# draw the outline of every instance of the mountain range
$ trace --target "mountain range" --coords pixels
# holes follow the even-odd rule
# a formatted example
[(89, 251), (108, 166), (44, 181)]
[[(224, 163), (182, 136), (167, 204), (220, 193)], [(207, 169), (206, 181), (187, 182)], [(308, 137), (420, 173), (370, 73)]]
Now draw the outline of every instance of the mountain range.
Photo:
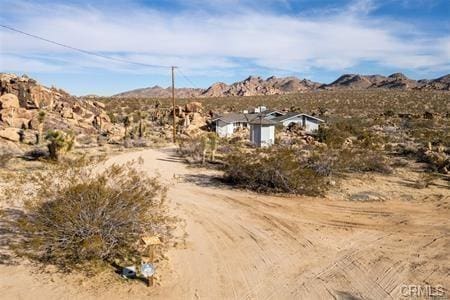
[[(180, 98), (207, 97), (246, 96), (286, 94), (309, 91), (332, 90), (371, 90), (375, 89), (392, 90), (433, 90), (450, 91), (450, 74), (434, 79), (413, 80), (401, 73), (395, 73), (388, 76), (376, 75), (344, 74), (330, 84), (325, 84), (295, 77), (283, 77), (279, 78), (274, 76), (264, 79), (258, 76), (250, 76), (244, 80), (236, 82), (230, 85), (222, 82), (215, 83), (206, 89), (194, 88), (179, 88), (175, 89), (175, 95)], [(171, 97), (171, 87), (163, 88), (159, 86), (154, 86), (124, 92), (113, 96), (123, 98), (162, 98)]]

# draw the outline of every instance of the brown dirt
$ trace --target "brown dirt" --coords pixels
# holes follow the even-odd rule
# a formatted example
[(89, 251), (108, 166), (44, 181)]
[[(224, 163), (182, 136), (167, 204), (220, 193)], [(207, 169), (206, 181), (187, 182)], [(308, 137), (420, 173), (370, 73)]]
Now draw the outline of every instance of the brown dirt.
[[(150, 172), (158, 171), (170, 188), (168, 195), (172, 213), (182, 219), (177, 233), (179, 241), (167, 254), (167, 259), (158, 265), (158, 284), (150, 289), (140, 282), (126, 283), (119, 279), (107, 283), (98, 278), (90, 282), (74, 274), (68, 277), (36, 273), (30, 264), (0, 265), (0, 299), (106, 299), (145, 298), (150, 296), (157, 299), (351, 299), (401, 299), (401, 287), (405, 284), (443, 286), (450, 295), (450, 212), (448, 204), (450, 193), (445, 187), (417, 190), (389, 179), (383, 183), (378, 177), (357, 188), (358, 181), (345, 187), (349, 194), (363, 190), (377, 190), (384, 195), (384, 201), (349, 201), (333, 195), (323, 198), (264, 196), (215, 184), (214, 172), (186, 167), (174, 154), (173, 148), (122, 154), (110, 159), (109, 163), (121, 163), (141, 156), (144, 160), (144, 168)], [(438, 190), (440, 197), (425, 198), (427, 191), (435, 194)], [(411, 197), (402, 197), (402, 193)]]

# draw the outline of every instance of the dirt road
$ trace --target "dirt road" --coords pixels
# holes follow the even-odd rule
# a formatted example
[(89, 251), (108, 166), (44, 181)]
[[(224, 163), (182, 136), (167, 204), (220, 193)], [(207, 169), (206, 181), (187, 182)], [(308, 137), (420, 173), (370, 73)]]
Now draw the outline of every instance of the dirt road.
[(116, 156), (109, 161), (119, 163), (140, 157), (144, 159), (144, 168), (152, 174), (157, 170), (170, 188), (168, 196), (172, 213), (181, 218), (179, 234), (186, 233), (185, 242), (169, 250), (167, 264), (158, 270), (160, 285), (150, 289), (141, 284), (119, 284), (95, 289), (79, 287), (76, 282), (68, 282), (54, 276), (32, 274), (23, 266), (0, 266), (0, 299), (87, 299), (94, 298), (123, 299), (127, 298), (192, 299), (397, 299), (407, 292), (403, 285), (442, 286), (450, 296), (450, 210), (439, 208), (436, 203), (389, 199), (383, 202), (359, 202), (301, 197), (293, 198), (263, 196), (214, 184), (210, 179), (212, 172), (188, 168), (174, 155), (173, 150), (161, 150), (148, 150)]

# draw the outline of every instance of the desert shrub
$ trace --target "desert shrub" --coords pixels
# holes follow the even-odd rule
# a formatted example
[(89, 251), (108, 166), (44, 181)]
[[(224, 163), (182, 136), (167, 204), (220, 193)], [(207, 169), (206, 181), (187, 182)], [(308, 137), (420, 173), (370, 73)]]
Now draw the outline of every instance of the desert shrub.
[(308, 159), (300, 156), (291, 148), (273, 148), (269, 149), (262, 149), (255, 153), (250, 154), (241, 152), (237, 150), (233, 152), (225, 157), (224, 176), (224, 180), (229, 183), (254, 190), (260, 192), (283, 193), (301, 194), (314, 196), (323, 194), (327, 188), (326, 177), (314, 165), (309, 163)]
[(158, 179), (149, 177), (142, 173), (131, 163), (120, 166), (114, 165), (100, 171), (88, 166), (81, 166), (72, 162), (68, 165), (57, 165), (51, 170), (35, 175), (36, 193), (26, 204), (25, 214), (14, 224), (23, 237), (16, 247), (18, 253), (43, 263), (56, 265), (65, 271), (80, 267), (105, 265), (114, 261), (129, 261), (138, 257), (139, 253), (137, 242), (143, 234), (167, 235), (169, 230), (164, 208), (164, 200), (165, 188), (160, 184)]
[(319, 151), (315, 151), (308, 160), (308, 167), (315, 171), (318, 175), (323, 176), (330, 176), (336, 172), (335, 163), (336, 165), (336, 157), (332, 155), (331, 156), (329, 152)]
[(338, 172), (376, 172), (381, 173), (388, 174), (392, 173), (391, 163), (389, 158), (380, 151), (373, 150), (349, 149), (344, 149), (335, 153), (336, 157), (336, 161), (335, 165)]
[(206, 147), (206, 142), (200, 137), (187, 137), (179, 139), (178, 144), (178, 152), (180, 155), (184, 157), (188, 160), (192, 162), (200, 162), (202, 159), (202, 157)]
[(431, 150), (426, 148), (421, 148), (418, 152), (418, 160), (422, 162), (426, 163), (429, 169), (436, 172), (447, 173), (450, 169), (450, 156), (444, 152), (440, 152)]
[(199, 136), (193, 137), (187, 137), (179, 139), (178, 148), (178, 153), (187, 159), (190, 163), (200, 163), (204, 164), (206, 161), (208, 153), (211, 161), (215, 161), (216, 153), (219, 143), (219, 139), (216, 134), (211, 132), (206, 135)]
[(429, 187), (433, 182), (436, 178), (433, 174), (434, 173), (422, 173), (416, 181), (415, 179), (414, 186), (415, 188), (419, 189), (423, 189)]
[(0, 156), (0, 167), (2, 168), (6, 167), (8, 163), (14, 156), (14, 154), (10, 152), (5, 152), (7, 153), (1, 153)]

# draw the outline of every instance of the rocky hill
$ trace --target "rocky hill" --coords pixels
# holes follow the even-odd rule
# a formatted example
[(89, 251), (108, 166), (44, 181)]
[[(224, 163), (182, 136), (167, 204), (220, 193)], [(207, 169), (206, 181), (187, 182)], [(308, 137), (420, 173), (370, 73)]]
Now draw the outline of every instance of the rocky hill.
[[(168, 98), (172, 96), (171, 87), (163, 88), (156, 85), (152, 87), (137, 89), (114, 95), (114, 97), (127, 98), (141, 98), (145, 97), (156, 98)], [(175, 91), (175, 96), (179, 98), (186, 98), (197, 97), (203, 93), (204, 89), (186, 88), (177, 88)]]
[[(315, 82), (305, 79), (299, 79), (295, 77), (285, 77), (280, 78), (273, 76), (266, 79), (256, 76), (251, 76), (242, 81), (239, 81), (229, 85), (222, 82), (215, 83), (206, 89), (181, 88), (176, 90), (176, 97), (186, 98), (195, 97), (215, 97), (238, 96), (251, 96), (262, 95), (285, 94), (307, 91), (318, 90), (340, 90), (344, 89), (355, 90), (368, 89), (423, 90), (437, 90), (450, 91), (450, 75), (431, 80), (413, 80), (401, 73), (395, 73), (389, 76), (377, 75), (370, 75), (348, 74), (343, 75), (333, 82), (329, 84), (324, 84)], [(148, 88), (138, 89), (114, 95), (114, 97), (129, 98), (164, 98), (171, 97), (171, 89), (156, 86)]]
[(419, 82), (421, 85), (421, 89), (426, 90), (443, 90), (450, 91), (450, 74), (443, 76), (434, 80), (428, 81), (430, 80), (420, 80)]
[(421, 88), (422, 84), (417, 81), (410, 79), (401, 73), (395, 73), (387, 77), (380, 75), (370, 75), (348, 74), (343, 75), (335, 81), (330, 84), (326, 84), (321, 86), (321, 88), (326, 89), (372, 89), (376, 88), (387, 89), (396, 89), (405, 90), (416, 89)]
[(79, 141), (88, 138), (95, 140), (98, 134), (114, 135), (119, 134), (120, 128), (115, 127), (111, 122), (109, 117), (104, 110), (104, 104), (96, 101), (77, 99), (61, 89), (45, 87), (25, 75), (20, 77), (12, 74), (0, 73), (0, 142), (21, 142), (25, 144), (36, 144), (39, 138), (38, 134), (50, 130), (60, 130), (73, 133)]
[(228, 85), (221, 83), (217, 83), (213, 85), (200, 95), (206, 97), (229, 96), (246, 96), (265, 95), (282, 94), (298, 92), (317, 88), (321, 85), (319, 84), (305, 79), (301, 80), (295, 77), (278, 78), (274, 76), (270, 77), (265, 80), (262, 77), (250, 76), (244, 80)]

